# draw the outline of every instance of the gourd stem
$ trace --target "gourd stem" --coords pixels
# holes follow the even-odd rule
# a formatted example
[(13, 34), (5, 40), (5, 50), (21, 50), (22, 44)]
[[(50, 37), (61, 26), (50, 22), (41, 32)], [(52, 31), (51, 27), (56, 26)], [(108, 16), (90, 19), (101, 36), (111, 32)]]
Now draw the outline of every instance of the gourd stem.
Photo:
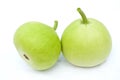
[(56, 30), (58, 25), (58, 21), (56, 19), (54, 22), (54, 28), (53, 26), (54, 30)]
[(87, 24), (88, 22), (87, 18), (83, 11), (82, 12), (81, 8), (77, 8), (77, 10), (81, 16), (82, 18), (82, 22), (83, 24)]

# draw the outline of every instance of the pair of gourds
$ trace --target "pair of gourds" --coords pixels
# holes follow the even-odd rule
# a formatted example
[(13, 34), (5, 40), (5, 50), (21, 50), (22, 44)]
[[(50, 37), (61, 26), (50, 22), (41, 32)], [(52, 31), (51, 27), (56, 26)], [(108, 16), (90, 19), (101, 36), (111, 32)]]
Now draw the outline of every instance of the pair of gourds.
[(63, 33), (61, 40), (61, 42), (56, 32), (55, 31), (57, 27), (58, 23), (56, 20), (53, 28), (52, 28), (42, 23), (34, 21), (30, 22), (28, 22), (20, 26), (16, 31), (14, 37), (14, 43), (16, 48), (20, 54), (21, 57), (36, 70), (45, 70), (51, 68), (57, 61), (59, 57), (61, 51), (61, 49), (64, 56), (67, 60), (68, 61), (74, 65), (82, 67), (92, 67), (100, 64), (105, 61), (107, 57), (108, 57), (112, 47), (112, 42), (111, 37), (108, 31), (102, 23), (92, 18), (88, 19), (86, 17), (82, 10), (79, 8), (77, 8), (77, 10), (80, 14), (82, 16), (82, 20), (80, 19), (78, 19), (74, 21), (67, 27)]

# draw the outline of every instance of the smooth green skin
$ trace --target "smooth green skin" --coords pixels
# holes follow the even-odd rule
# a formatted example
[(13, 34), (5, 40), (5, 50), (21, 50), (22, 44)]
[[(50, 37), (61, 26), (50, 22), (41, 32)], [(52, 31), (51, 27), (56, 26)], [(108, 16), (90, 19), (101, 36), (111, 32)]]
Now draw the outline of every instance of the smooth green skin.
[(89, 18), (84, 24), (83, 20), (78, 19), (74, 21), (65, 29), (63, 34), (62, 37), (62, 49), (64, 57), (68, 60), (68, 62), (72, 63), (74, 65), (82, 67), (92, 67), (100, 64), (104, 62), (109, 55), (112, 47), (112, 41), (110, 35), (108, 31), (102, 23), (94, 19)]
[(19, 53), (22, 58), (30, 65), (35, 69), (38, 70), (45, 70), (51, 68), (57, 61), (60, 54), (61, 48), (60, 40), (59, 39), (54, 29), (58, 28), (56, 27), (52, 28), (47, 25), (43, 24), (42, 23), (33, 21), (34, 22), (28, 22), (20, 26), (17, 30), (14, 36), (14, 42), (15, 46)]

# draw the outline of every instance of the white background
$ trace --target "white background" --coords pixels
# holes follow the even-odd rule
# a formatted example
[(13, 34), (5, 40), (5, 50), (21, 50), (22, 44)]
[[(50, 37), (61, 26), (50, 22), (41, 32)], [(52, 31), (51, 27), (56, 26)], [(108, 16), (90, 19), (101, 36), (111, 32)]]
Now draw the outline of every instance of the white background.
[[(120, 0), (0, 0), (0, 80), (120, 80)], [(56, 65), (52, 68), (48, 70), (44, 71), (36, 71), (34, 70), (23, 61), (16, 50), (13, 43), (13, 36), (15, 31), (19, 26), (25, 22), (30, 21), (39, 21), (46, 24), (50, 25), (52, 27), (54, 23), (54, 20), (58, 20), (59, 24), (56, 32), (57, 32), (60, 38), (63, 32), (63, 31), (67, 26), (69, 24), (74, 20), (80, 18), (81, 18), (77, 11), (75, 9), (79, 7), (81, 7), (84, 12), (86, 13), (87, 17), (91, 17), (97, 19), (106, 25), (106, 26), (110, 33), (112, 38), (113, 43), (112, 50), (110, 55), (105, 63), (99, 66), (92, 68), (82, 68), (76, 67), (70, 64), (66, 61), (62, 55), (60, 57)]]

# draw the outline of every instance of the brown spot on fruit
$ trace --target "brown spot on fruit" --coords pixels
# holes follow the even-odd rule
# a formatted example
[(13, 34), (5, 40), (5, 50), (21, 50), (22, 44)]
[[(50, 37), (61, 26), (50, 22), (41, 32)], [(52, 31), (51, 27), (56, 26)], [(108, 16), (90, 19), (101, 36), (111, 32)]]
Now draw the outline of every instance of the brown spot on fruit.
[(25, 59), (29, 60), (29, 59), (24, 53), (23, 57), (24, 55)]

